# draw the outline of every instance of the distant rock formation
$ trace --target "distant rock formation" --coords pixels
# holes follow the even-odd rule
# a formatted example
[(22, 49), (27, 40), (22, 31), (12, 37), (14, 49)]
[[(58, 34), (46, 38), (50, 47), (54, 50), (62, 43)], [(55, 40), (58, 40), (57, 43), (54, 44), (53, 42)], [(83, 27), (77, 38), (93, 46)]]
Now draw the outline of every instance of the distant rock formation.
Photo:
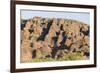
[[(34, 19), (30, 19), (24, 22), (22, 22), (21, 27), (21, 62), (32, 62), (32, 59), (37, 58), (43, 58), (45, 59), (46, 57), (55, 58), (53, 59), (59, 58), (63, 56), (63, 53), (65, 54), (68, 53), (81, 52), (83, 53), (83, 57), (89, 58), (90, 43), (90, 39), (89, 35), (90, 27), (89, 25), (75, 20), (59, 18), (47, 18), (37, 17), (32, 18)], [(41, 56), (39, 56), (38, 57), (37, 52), (40, 52), (41, 54)], [(64, 52), (62, 53), (58, 53), (60, 52), (58, 51), (62, 51)]]

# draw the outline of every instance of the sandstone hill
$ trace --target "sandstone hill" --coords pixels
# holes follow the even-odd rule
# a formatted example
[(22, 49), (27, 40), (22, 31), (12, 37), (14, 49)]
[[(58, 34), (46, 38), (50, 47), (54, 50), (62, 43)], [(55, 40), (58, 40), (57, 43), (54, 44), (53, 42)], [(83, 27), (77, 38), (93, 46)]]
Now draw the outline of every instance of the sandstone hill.
[(90, 42), (89, 35), (90, 28), (89, 24), (85, 24), (85, 23), (74, 20), (61, 18), (44, 18), (36, 16), (31, 19), (27, 20), (21, 20), (21, 62), (37, 62), (54, 61), (77, 60), (84, 60), (89, 59)]

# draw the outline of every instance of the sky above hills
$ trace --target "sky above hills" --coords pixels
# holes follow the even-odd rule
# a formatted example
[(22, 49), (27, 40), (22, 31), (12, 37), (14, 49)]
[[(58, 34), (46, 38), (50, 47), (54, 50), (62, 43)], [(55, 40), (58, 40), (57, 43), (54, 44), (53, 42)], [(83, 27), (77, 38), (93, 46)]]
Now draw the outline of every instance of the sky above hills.
[(37, 16), (45, 18), (63, 18), (76, 20), (89, 24), (90, 24), (90, 19), (89, 21), (90, 17), (90, 14), (85, 12), (84, 13), (82, 12), (70, 12), (62, 11), (64, 12), (60, 11), (43, 11), (37, 10), (39, 11), (35, 10), (21, 10), (21, 18), (24, 19), (29, 19), (34, 17)]

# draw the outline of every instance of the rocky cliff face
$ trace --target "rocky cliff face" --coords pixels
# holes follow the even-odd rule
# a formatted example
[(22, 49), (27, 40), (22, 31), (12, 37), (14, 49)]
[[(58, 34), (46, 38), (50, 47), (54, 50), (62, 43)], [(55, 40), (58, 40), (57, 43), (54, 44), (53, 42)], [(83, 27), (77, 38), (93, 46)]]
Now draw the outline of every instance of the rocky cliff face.
[[(37, 17), (32, 18), (34, 19), (30, 19), (21, 24), (21, 62), (32, 62), (32, 60), (37, 59), (44, 60), (48, 58), (51, 58), (53, 60), (70, 60), (89, 59), (89, 52), (90, 46), (89, 41), (90, 43), (89, 34), (89, 29), (90, 31), (89, 25), (81, 22), (69, 19), (57, 18), (47, 18)], [(81, 57), (79, 58), (77, 58), (76, 54), (81, 54)], [(74, 59), (71, 59), (69, 57), (73, 57), (74, 56), (75, 56)], [(67, 57), (65, 57), (66, 55)], [(68, 58), (70, 59), (66, 59)], [(71, 55), (72, 53), (72, 56)]]

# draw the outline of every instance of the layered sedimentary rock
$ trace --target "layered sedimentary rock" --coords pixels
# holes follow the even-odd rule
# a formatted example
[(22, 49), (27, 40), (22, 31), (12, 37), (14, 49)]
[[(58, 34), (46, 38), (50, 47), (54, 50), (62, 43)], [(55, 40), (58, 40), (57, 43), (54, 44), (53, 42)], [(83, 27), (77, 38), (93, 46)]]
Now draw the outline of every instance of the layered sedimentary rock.
[[(37, 58), (44, 59), (49, 57), (53, 59), (62, 58), (63, 56), (68, 54), (69, 53), (81, 52), (83, 56), (83, 57), (87, 57), (84, 59), (88, 59), (89, 57), (89, 52), (90, 46), (89, 41), (90, 43), (89, 35), (89, 31), (90, 29), (89, 24), (87, 24), (77, 21), (69, 19), (59, 18), (47, 18), (37, 17), (32, 18), (34, 19), (30, 19), (28, 20), (22, 24), (21, 25), (21, 62), (32, 62), (32, 58), (33, 59)], [(41, 56), (38, 56), (37, 52), (41, 53)]]

